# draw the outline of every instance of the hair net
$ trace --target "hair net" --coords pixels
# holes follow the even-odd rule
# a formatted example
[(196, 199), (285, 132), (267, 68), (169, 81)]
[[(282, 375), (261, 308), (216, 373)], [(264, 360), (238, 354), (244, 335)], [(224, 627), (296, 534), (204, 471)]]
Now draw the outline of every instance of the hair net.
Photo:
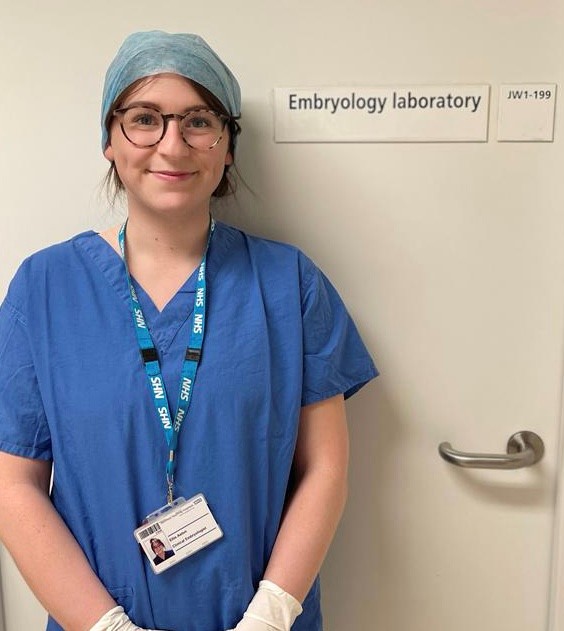
[(107, 70), (104, 87), (101, 114), (102, 138), (102, 149), (106, 148), (108, 141), (108, 133), (105, 126), (105, 121), (109, 111), (118, 96), (129, 86), (140, 78), (166, 72), (176, 73), (197, 82), (211, 92), (224, 106), (231, 116), (239, 116), (241, 100), (239, 83), (229, 69), (202, 38), (194, 34), (171, 34), (161, 31), (136, 32), (127, 37)]

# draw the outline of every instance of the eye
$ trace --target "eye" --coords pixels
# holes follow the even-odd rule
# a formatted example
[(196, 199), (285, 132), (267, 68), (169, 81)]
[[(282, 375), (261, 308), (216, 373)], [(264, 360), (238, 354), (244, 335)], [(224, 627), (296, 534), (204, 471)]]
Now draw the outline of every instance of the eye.
[(184, 129), (194, 132), (203, 132), (221, 129), (221, 123), (219, 117), (213, 112), (205, 110), (191, 112), (184, 117), (183, 124)]
[(193, 118), (190, 122), (190, 126), (197, 128), (208, 127), (209, 125), (209, 121), (204, 117), (196, 117), (198, 118)]
[(126, 112), (124, 118), (124, 122), (128, 125), (144, 128), (153, 127), (160, 127), (162, 123), (162, 119), (159, 113), (150, 109), (140, 108), (132, 108)]

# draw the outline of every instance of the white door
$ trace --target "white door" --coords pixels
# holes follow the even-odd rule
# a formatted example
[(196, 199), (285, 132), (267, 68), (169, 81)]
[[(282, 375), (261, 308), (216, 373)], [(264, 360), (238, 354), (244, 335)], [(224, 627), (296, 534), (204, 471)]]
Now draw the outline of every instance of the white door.
[[(92, 225), (116, 220), (100, 211), (95, 188), (104, 171), (96, 125), (102, 73), (122, 38), (131, 30), (157, 27), (200, 32), (231, 64), (243, 87), (244, 117), (238, 164), (254, 195), (241, 186), (238, 201), (222, 212), (232, 221), (264, 235), (297, 243), (326, 271), (346, 301), (383, 374), (348, 403), (352, 441), (351, 488), (347, 511), (323, 572), (326, 630), (423, 631), (561, 631), (564, 627), (558, 607), (549, 626), (549, 597), (558, 586), (551, 576), (563, 567), (552, 544), (557, 479), (560, 467), (559, 430), (564, 338), (564, 159), (561, 135), (562, 105), (558, 102), (554, 143), (498, 143), (496, 122), (499, 85), (506, 83), (562, 83), (564, 68), (564, 3), (556, 1), (442, 0), (391, 2), (358, 0), (336, 3), (325, 0), (250, 1), (237, 5), (221, 0), (196, 11), (192, 2), (169, 1), (161, 12), (152, 2), (68, 4), (62, 12), (27, 2), (0, 9), (2, 59), (11, 61), (0, 65), (3, 217), (0, 244), (5, 264), (0, 272), (3, 289), (21, 257), (35, 248)], [(271, 95), (273, 87), (376, 86), (453, 83), (491, 85), (490, 135), (487, 143), (365, 144), (275, 144), (273, 138)], [(446, 440), (462, 451), (502, 453), (511, 433), (532, 429), (544, 439), (547, 454), (538, 466), (514, 471), (459, 470), (438, 458), (437, 445)], [(44, 614), (31, 602), (5, 553), (1, 559), (7, 631), (40, 630)]]

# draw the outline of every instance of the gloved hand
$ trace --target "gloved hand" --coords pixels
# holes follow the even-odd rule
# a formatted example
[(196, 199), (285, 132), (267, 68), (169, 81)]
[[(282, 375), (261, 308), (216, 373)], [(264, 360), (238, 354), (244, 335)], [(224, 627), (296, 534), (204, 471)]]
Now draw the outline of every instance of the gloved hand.
[(289, 631), (296, 618), (302, 613), (302, 606), (295, 598), (270, 581), (264, 580), (259, 583), (259, 588), (250, 603), (242, 619), (232, 631)]
[(117, 606), (102, 616), (102, 617), (89, 631), (159, 631), (157, 630), (142, 629), (133, 623), (125, 613), (123, 607)]

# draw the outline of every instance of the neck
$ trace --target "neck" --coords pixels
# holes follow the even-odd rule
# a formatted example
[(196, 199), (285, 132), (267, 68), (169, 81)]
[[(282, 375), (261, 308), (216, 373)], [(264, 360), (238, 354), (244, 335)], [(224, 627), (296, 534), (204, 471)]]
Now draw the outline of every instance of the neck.
[(209, 214), (202, 213), (189, 219), (175, 217), (163, 219), (162, 217), (143, 216), (130, 214), (128, 219), (126, 237), (126, 246), (128, 253), (128, 258), (132, 254), (136, 257), (149, 257), (155, 260), (188, 260), (199, 259), (203, 255), (207, 241), (209, 226)]

